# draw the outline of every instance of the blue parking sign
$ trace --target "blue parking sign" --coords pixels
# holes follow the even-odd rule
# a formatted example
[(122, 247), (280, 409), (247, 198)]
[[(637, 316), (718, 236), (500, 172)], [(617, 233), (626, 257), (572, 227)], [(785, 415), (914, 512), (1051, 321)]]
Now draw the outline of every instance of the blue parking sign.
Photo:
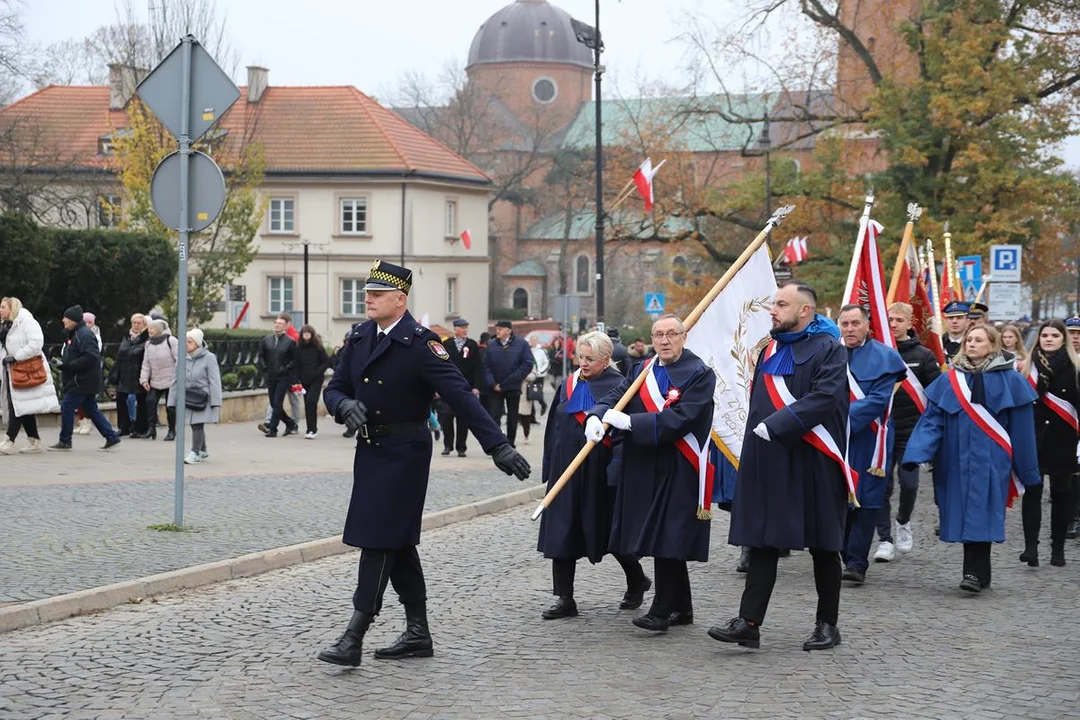
[(1012, 245), (992, 245), (990, 249), (990, 271), (993, 281), (1000, 282), (1021, 282), (1022, 245), (1010, 244)]

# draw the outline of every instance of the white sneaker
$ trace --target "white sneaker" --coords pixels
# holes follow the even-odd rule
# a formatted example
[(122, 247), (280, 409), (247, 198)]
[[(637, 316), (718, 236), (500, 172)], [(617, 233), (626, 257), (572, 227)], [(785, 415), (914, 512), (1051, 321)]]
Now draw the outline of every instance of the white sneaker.
[(200, 453), (194, 451), (190, 451), (187, 455), (184, 460), (185, 464), (197, 464), (201, 463), (203, 459)]
[(879, 543), (877, 550), (874, 556), (874, 562), (891, 562), (895, 557), (895, 549), (893, 543), (886, 541), (884, 541)]
[(314, 439), (318, 436), (316, 432), (307, 432), (305, 435), (305, 439)]
[(16, 454), (18, 451), (13, 441), (5, 436), (1, 442), (0, 440), (0, 454), (7, 455)]
[(20, 450), (19, 453), (34, 454), (43, 453), (44, 451), (41, 439), (31, 438), (30, 437), (28, 446)]
[(74, 434), (89, 435), (91, 431), (91, 427), (92, 423), (88, 418), (83, 418), (85, 419), (80, 420)]
[(910, 552), (913, 548), (913, 535), (910, 522), (908, 524), (897, 524), (896, 541), (896, 549), (902, 553)]

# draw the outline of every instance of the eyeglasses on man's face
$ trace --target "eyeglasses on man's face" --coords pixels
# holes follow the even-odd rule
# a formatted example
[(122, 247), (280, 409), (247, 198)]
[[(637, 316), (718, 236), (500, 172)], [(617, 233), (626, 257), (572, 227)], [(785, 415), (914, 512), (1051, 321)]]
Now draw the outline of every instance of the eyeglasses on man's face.
[(679, 338), (683, 333), (680, 331), (669, 331), (665, 332), (654, 332), (650, 335), (654, 341), (660, 341), (664, 339), (673, 340)]

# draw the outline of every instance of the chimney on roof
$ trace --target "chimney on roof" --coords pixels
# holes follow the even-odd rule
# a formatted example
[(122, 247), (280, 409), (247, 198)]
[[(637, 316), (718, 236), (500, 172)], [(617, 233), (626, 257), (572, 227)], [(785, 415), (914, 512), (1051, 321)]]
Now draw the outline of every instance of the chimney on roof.
[(147, 75), (148, 71), (144, 69), (122, 64), (109, 64), (110, 110), (123, 110), (134, 93), (137, 86)]
[(258, 103), (268, 86), (268, 69), (257, 66), (247, 66), (248, 80), (248, 90), (247, 101), (250, 103)]

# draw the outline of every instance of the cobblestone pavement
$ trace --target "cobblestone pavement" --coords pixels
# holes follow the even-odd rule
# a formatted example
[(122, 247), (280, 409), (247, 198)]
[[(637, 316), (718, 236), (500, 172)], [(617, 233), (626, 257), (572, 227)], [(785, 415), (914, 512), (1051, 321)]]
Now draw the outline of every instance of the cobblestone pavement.
[[(724, 545), (726, 514), (715, 520), (712, 562), (690, 567), (697, 624), (654, 636), (630, 626), (634, 612), (617, 610), (623, 587), (619, 567), (610, 560), (578, 571), (579, 618), (543, 622), (538, 615), (549, 602), (550, 566), (534, 552), (537, 527), (523, 508), (431, 531), (420, 548), (427, 568), (435, 658), (379, 662), (368, 655), (360, 669), (346, 670), (316, 662), (314, 655), (338, 636), (347, 620), (356, 556), (341, 556), (108, 612), (0, 635), (0, 717), (10, 720), (53, 718), (645, 718), (1047, 718), (1080, 718), (1080, 544), (1070, 543), (1070, 566), (1030, 569), (1017, 562), (1019, 513), (1009, 513), (1010, 543), (994, 547), (994, 588), (973, 598), (959, 592), (961, 548), (927, 541), (928, 518), (924, 500), (916, 513), (916, 551), (896, 562), (871, 567), (867, 585), (842, 592), (842, 645), (831, 651), (805, 654), (800, 647), (813, 621), (814, 598), (810, 559), (803, 552), (783, 561), (760, 652), (722, 645), (706, 637), (706, 628), (735, 614), (743, 580), (732, 571), (737, 551)], [(387, 607), (367, 637), (366, 652), (395, 638), (404, 620), (390, 592)]]
[[(339, 471), (351, 467), (353, 441), (344, 439), (332, 424), (315, 443), (292, 436), (269, 441), (248, 425), (214, 426), (209, 435), (210, 462), (190, 468), (191, 478), (185, 485), (185, 524), (190, 532), (159, 532), (148, 526), (173, 521), (172, 443), (126, 440), (114, 452), (100, 453), (86, 444), (72, 452), (0, 457), (0, 600), (0, 604), (32, 600), (340, 534), (350, 497), (351, 474)], [(441, 457), (436, 446), (426, 506), (428, 513), (523, 488), (523, 484), (500, 473), (470, 438), (471, 450), (467, 458)], [(532, 444), (519, 446), (538, 471), (540, 443), (535, 436)], [(154, 473), (157, 479), (134, 480)], [(235, 474), (213, 475), (223, 470)]]

